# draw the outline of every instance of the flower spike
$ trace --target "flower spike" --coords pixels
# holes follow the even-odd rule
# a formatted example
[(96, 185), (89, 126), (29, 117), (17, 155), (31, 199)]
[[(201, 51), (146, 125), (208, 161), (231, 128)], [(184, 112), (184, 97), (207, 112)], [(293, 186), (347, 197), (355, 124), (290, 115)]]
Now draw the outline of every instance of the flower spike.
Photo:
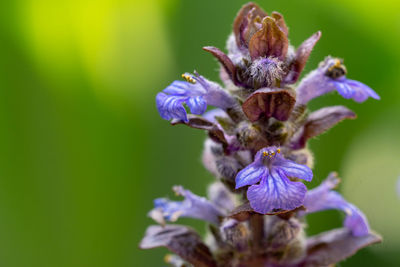
[[(176, 255), (167, 256), (166, 262), (174, 266), (216, 267), (221, 266), (331, 266), (351, 256), (362, 248), (381, 241), (381, 237), (370, 229), (365, 215), (355, 206), (347, 201), (337, 192), (333, 190), (339, 181), (334, 173), (316, 188), (308, 190), (306, 186), (313, 178), (314, 157), (308, 146), (309, 140), (325, 132), (345, 119), (356, 119), (356, 114), (346, 107), (337, 105), (313, 110), (308, 109), (308, 101), (335, 90), (344, 98), (362, 102), (369, 98), (379, 99), (379, 95), (365, 84), (346, 78), (347, 70), (341, 59), (328, 57), (313, 71), (297, 83), (313, 49), (321, 37), (321, 31), (315, 32), (296, 49), (289, 42), (289, 31), (283, 16), (277, 12), (267, 13), (254, 3), (247, 3), (240, 9), (233, 23), (233, 30), (227, 41), (226, 53), (213, 46), (206, 46), (202, 49), (212, 54), (220, 64), (220, 76), (224, 87), (206, 79), (195, 72), (182, 74), (182, 80), (173, 82), (155, 97), (159, 115), (173, 125), (181, 124), (204, 131), (207, 135), (201, 158), (204, 166), (216, 179), (208, 188), (207, 198), (198, 196), (180, 186), (174, 187), (175, 194), (183, 196), (183, 201), (174, 201), (164, 198), (154, 199), (154, 207), (148, 215), (161, 225), (149, 227), (140, 245), (144, 249), (164, 246)], [(341, 228), (331, 230), (309, 237), (306, 233), (306, 214), (336, 208), (346, 215)], [(166, 222), (174, 222), (182, 217), (193, 218), (209, 222), (204, 242), (192, 229), (174, 224), (169, 226)], [(177, 163), (173, 168), (180, 168), (182, 163)], [(194, 177), (189, 170), (189, 180)], [(209, 105), (217, 108), (209, 110)]]

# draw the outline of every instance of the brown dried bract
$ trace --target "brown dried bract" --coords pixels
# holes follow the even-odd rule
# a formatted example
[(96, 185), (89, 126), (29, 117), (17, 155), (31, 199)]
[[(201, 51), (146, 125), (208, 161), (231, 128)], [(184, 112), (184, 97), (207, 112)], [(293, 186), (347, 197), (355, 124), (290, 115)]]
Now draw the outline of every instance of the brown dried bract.
[(321, 32), (319, 31), (318, 31), (306, 40), (300, 45), (296, 51), (295, 57), (294, 59), (290, 64), (289, 68), (289, 72), (286, 78), (285, 79), (285, 83), (290, 83), (288, 84), (294, 83), (299, 79), (300, 75), (304, 68), (313, 49), (315, 45), (319, 40), (321, 36)]
[[(229, 213), (228, 217), (235, 219), (239, 221), (245, 221), (249, 219), (251, 215), (260, 213), (255, 212), (253, 208), (251, 207), (249, 202), (246, 203), (241, 205), (237, 207), (232, 211)], [(296, 211), (300, 208), (301, 209), (303, 209), (303, 207), (299, 207), (298, 209), (292, 210), (278, 210), (264, 215), (281, 215), (284, 217), (286, 217), (282, 215), (288, 213), (288, 218), (290, 218), (292, 213), (290, 212)]]
[(188, 126), (192, 128), (205, 130), (208, 131), (210, 138), (214, 140), (216, 142), (220, 143), (224, 145), (228, 145), (228, 143), (226, 139), (225, 140), (224, 132), (215, 124), (207, 120), (202, 117), (190, 114), (190, 115), (186, 116), (188, 117), (188, 121), (186, 124), (184, 121), (177, 119), (172, 120), (171, 123), (173, 125), (183, 124)]
[(277, 24), (277, 21), (273, 18), (268, 16), (263, 19), (262, 24), (262, 28), (257, 32), (253, 35), (249, 43), (249, 51), (250, 55), (253, 60), (260, 57), (270, 57), (270, 56), (278, 58), (281, 60), (284, 60), (287, 54), (289, 43), (288, 39), (286, 35), (280, 28)]
[(166, 247), (172, 252), (178, 255), (183, 259), (191, 263), (195, 266), (204, 267), (216, 267), (217, 265), (209, 249), (201, 240), (201, 238), (195, 231), (188, 227), (179, 225), (167, 225), (164, 227), (158, 225), (148, 226), (144, 237), (139, 246), (143, 249), (149, 249), (159, 247)]
[(284, 89), (275, 89), (263, 88), (265, 89), (260, 89), (251, 94), (242, 105), (242, 109), (249, 120), (253, 122), (258, 120), (263, 114), (268, 118), (273, 117), (281, 121), (287, 121), (294, 107), (296, 99), (295, 94), (292, 90)]
[[(233, 24), (233, 33), (234, 33), (237, 45), (240, 48), (247, 47), (249, 42), (252, 35), (251, 31), (254, 31), (254, 24), (258, 20), (257, 17), (260, 17), (260, 23), (262, 19), (268, 14), (262, 10), (257, 4), (251, 2), (246, 4), (241, 8), (236, 17)], [(248, 27), (252, 28), (253, 30), (248, 29)]]
[(203, 51), (204, 50), (211, 53), (221, 64), (230, 78), (234, 83), (238, 85), (238, 82), (236, 76), (236, 67), (229, 57), (223, 52), (219, 49), (215, 47), (211, 46), (210, 46), (203, 47)]
[(295, 135), (292, 140), (291, 145), (292, 149), (297, 149), (304, 148), (306, 144), (308, 139), (312, 138), (321, 134), (325, 132), (334, 126), (338, 123), (345, 119), (355, 119), (356, 115), (353, 111), (343, 106), (332, 106), (330, 107), (326, 107), (313, 112), (309, 115), (303, 127)]
[(340, 229), (335, 229), (310, 238), (307, 241), (307, 255), (305, 261), (301, 266), (327, 266), (341, 261), (351, 256), (364, 247), (377, 243), (381, 243), (382, 239), (379, 235), (373, 232), (366, 236), (357, 237), (352, 235), (350, 231), (344, 227)]

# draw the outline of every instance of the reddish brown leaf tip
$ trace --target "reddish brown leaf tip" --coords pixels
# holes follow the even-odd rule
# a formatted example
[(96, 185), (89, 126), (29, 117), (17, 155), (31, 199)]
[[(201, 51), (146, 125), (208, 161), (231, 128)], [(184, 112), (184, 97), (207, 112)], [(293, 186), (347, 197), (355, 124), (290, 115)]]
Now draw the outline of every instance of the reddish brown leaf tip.
[(201, 240), (200, 236), (193, 230), (185, 226), (177, 225), (166, 225), (165, 227), (157, 225), (153, 225), (148, 227), (146, 231), (145, 236), (140, 243), (139, 247), (143, 249), (149, 249), (157, 247), (166, 247), (172, 252), (178, 255), (183, 259), (191, 263), (195, 266), (206, 267), (214, 267), (216, 264), (209, 249)]
[(305, 66), (312, 51), (315, 45), (319, 40), (321, 36), (321, 31), (319, 31), (315, 33), (301, 44), (296, 51), (296, 54), (294, 59), (289, 68), (290, 68), (289, 74), (287, 76), (285, 80), (286, 83), (295, 83), (298, 79)]
[(228, 144), (223, 131), (215, 124), (202, 117), (190, 114), (186, 117), (188, 117), (188, 121), (186, 124), (184, 121), (177, 119), (173, 119), (170, 124), (174, 125), (183, 124), (195, 129), (199, 129), (208, 131), (210, 138), (211, 138), (216, 142), (226, 145)]
[(314, 137), (319, 135), (325, 132), (334, 126), (338, 123), (345, 119), (354, 119), (357, 117), (355, 113), (349, 109), (343, 106), (334, 106), (330, 107), (326, 107), (313, 112), (309, 115), (304, 125), (300, 131), (296, 133), (292, 141), (291, 147), (295, 149), (299, 149), (305, 147), (307, 140)]
[[(247, 32), (247, 27), (253, 22), (249, 20), (258, 16), (262, 19), (263, 17), (267, 16), (267, 13), (262, 10), (257, 4), (250, 2), (246, 4), (242, 6), (242, 7), (239, 11), (234, 21), (233, 26), (233, 31), (236, 41), (238, 47), (240, 48), (246, 45), (249, 41), (250, 40), (245, 40), (244, 33), (246, 30)], [(249, 18), (249, 13), (251, 13), (250, 16), (252, 18)]]
[(203, 51), (204, 50), (211, 53), (213, 56), (217, 58), (217, 59), (222, 65), (232, 81), (236, 84), (237, 80), (236, 79), (236, 67), (229, 57), (219, 49), (215, 47), (211, 46), (207, 46), (203, 47)]
[(272, 11), (271, 17), (273, 17), (276, 21), (276, 23), (281, 30), (287, 37), (288, 35), (288, 27), (287, 27), (283, 17), (283, 15), (278, 12), (274, 11), (273, 13)]

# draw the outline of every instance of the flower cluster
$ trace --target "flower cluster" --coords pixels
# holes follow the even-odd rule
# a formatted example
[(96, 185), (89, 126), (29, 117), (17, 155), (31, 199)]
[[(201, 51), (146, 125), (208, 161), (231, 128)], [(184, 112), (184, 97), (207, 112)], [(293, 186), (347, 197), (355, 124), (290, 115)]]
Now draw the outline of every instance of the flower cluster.
[[(154, 208), (148, 215), (159, 224), (149, 227), (140, 245), (143, 249), (165, 246), (176, 255), (166, 256), (166, 261), (174, 266), (325, 266), (334, 264), (354, 254), (361, 248), (381, 241), (380, 237), (371, 230), (365, 215), (355, 206), (346, 201), (334, 188), (340, 183), (336, 173), (332, 173), (316, 188), (308, 190), (306, 184), (313, 179), (313, 157), (307, 146), (308, 140), (323, 133), (344, 119), (355, 119), (355, 113), (343, 106), (331, 106), (310, 112), (306, 106), (312, 99), (336, 90), (342, 97), (362, 103), (369, 98), (379, 99), (378, 94), (366, 85), (346, 78), (347, 71), (341, 59), (328, 56), (311, 72), (300, 81), (298, 80), (312, 50), (321, 36), (320, 32), (313, 34), (296, 49), (289, 44), (287, 27), (282, 15), (274, 11), (269, 15), (253, 2), (243, 6), (233, 23), (233, 32), (227, 42), (228, 53), (223, 53), (220, 49), (209, 46), (203, 48), (217, 58), (221, 66), (220, 73), (224, 86), (211, 82), (197, 73), (182, 75), (183, 80), (175, 81), (156, 96), (156, 105), (161, 117), (173, 124), (181, 124), (205, 131), (208, 135), (204, 145), (203, 162), (206, 169), (216, 176), (217, 181), (210, 185), (207, 198), (198, 196), (180, 186), (174, 186), (175, 193), (185, 199), (178, 201), (161, 198), (154, 200)], [(304, 230), (307, 214), (334, 208), (345, 213), (344, 227), (321, 233), (316, 236), (306, 237)], [(209, 223), (209, 233), (205, 241), (192, 229), (185, 226), (166, 223), (176, 221), (181, 217), (195, 218)], [(207, 111), (209, 105), (217, 108)]]

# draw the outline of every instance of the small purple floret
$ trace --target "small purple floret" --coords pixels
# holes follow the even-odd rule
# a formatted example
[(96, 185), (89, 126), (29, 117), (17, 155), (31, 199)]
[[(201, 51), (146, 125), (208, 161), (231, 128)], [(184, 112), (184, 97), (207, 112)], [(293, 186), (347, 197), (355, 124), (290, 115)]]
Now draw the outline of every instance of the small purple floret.
[(275, 147), (264, 148), (257, 152), (254, 162), (249, 165), (238, 173), (236, 177), (236, 189), (244, 186), (251, 185), (246, 193), (251, 206), (256, 212), (264, 214), (270, 213), (279, 210), (292, 210), (302, 205), (304, 200), (307, 189), (303, 183), (291, 181), (289, 178), (298, 178), (307, 181), (311, 181), (313, 176), (311, 169), (304, 165), (298, 164), (290, 160), (285, 159), (280, 153), (280, 149)]
[(320, 64), (320, 66), (309, 74), (302, 80), (297, 89), (297, 94), (298, 96), (296, 104), (305, 105), (311, 100), (322, 95), (336, 90), (341, 96), (347, 99), (352, 99), (357, 102), (363, 102), (370, 97), (379, 100), (380, 98), (378, 94), (372, 89), (363, 83), (353, 80), (347, 79), (345, 75), (346, 71), (345, 67), (341, 63), (339, 59), (328, 57)]
[(306, 206), (306, 214), (331, 209), (336, 209), (341, 210), (346, 213), (346, 217), (344, 221), (344, 226), (350, 230), (354, 236), (364, 236), (369, 234), (369, 225), (367, 220), (365, 216), (357, 207), (352, 204), (348, 202), (337, 192), (332, 190), (339, 183), (339, 179), (337, 178), (335, 174), (331, 174), (323, 183), (314, 189), (308, 191), (304, 203), (305, 208)]
[(166, 120), (179, 119), (188, 123), (187, 112), (183, 105), (186, 104), (192, 114), (201, 115), (206, 111), (208, 104), (223, 109), (227, 109), (235, 104), (235, 99), (225, 91), (217, 84), (209, 81), (197, 74), (195, 76), (185, 75), (183, 76), (188, 77), (189, 81), (175, 81), (156, 96), (156, 105), (161, 117)]
[(223, 216), (222, 212), (212, 203), (205, 198), (196, 195), (180, 186), (175, 186), (174, 189), (175, 193), (184, 197), (184, 201), (172, 201), (168, 199), (164, 198), (159, 198), (154, 200), (154, 208), (149, 214), (153, 219), (159, 222), (163, 219), (172, 222), (176, 221), (180, 217), (185, 217), (198, 219), (207, 221), (214, 224), (218, 224), (220, 216)]
[(184, 81), (175, 81), (162, 92), (157, 94), (156, 99), (157, 108), (162, 118), (167, 120), (174, 119), (180, 119), (186, 122), (188, 121), (186, 111), (182, 104), (187, 104), (192, 114), (203, 114), (207, 108), (207, 104), (203, 97), (206, 92), (199, 84), (194, 84)]

